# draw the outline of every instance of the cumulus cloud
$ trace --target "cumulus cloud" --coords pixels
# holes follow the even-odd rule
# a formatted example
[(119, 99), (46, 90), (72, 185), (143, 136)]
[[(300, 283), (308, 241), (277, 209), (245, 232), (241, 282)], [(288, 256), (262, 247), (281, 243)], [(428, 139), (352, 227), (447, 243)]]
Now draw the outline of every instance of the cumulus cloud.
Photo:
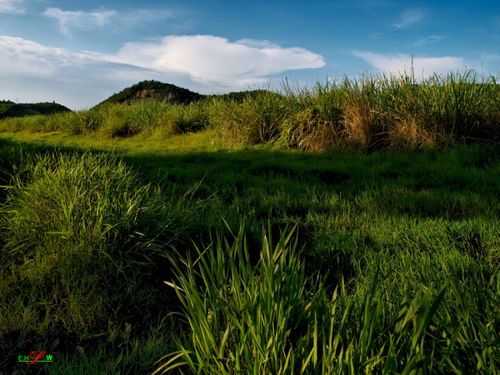
[(325, 62), (322, 56), (305, 49), (297, 47), (285, 48), (266, 41), (244, 40), (232, 42), (225, 38), (208, 35), (198, 35), (194, 36), (168, 36), (155, 43), (144, 43), (138, 42), (128, 43), (115, 55), (106, 56), (108, 61), (119, 62), (156, 70), (162, 72), (176, 72), (188, 74), (193, 80), (201, 82), (217, 82), (223, 84), (253, 80), (289, 70), (317, 68), (325, 66)]
[(408, 9), (401, 14), (400, 20), (396, 23), (391, 26), (397, 29), (401, 29), (406, 28), (417, 23), (418, 23), (424, 19), (424, 14), (423, 10), (415, 8), (411, 8), (413, 9)]
[(23, 9), (22, 5), (24, 2), (24, 0), (0, 0), (0, 13), (23, 13), (24, 11), (24, 7)]
[(230, 42), (225, 39), (207, 36), (189, 37), (167, 37), (157, 44), (129, 43), (115, 55), (107, 55), (91, 52), (73, 52), (63, 48), (51, 47), (17, 37), (0, 36), (0, 99), (19, 99), (19, 101), (56, 101), (75, 109), (95, 105), (113, 93), (142, 80), (153, 79), (174, 84), (203, 93), (207, 93), (260, 88), (268, 81), (267, 75), (278, 73), (291, 69), (299, 69), (319, 67), (325, 65), (322, 57), (304, 49), (298, 48), (283, 48), (266, 41), (238, 42)]
[(142, 22), (151, 22), (173, 17), (173, 12), (169, 10), (163, 9), (149, 10), (151, 9), (137, 9), (125, 11), (108, 10), (102, 8), (87, 12), (78, 10), (78, 11), (63, 10), (59, 8), (48, 8), (43, 13), (44, 16), (55, 19), (58, 23), (60, 31), (65, 35), (70, 35), (73, 29), (87, 31), (109, 27), (116, 28), (133, 26)]
[(388, 55), (378, 54), (370, 52), (365, 52), (353, 51), (354, 55), (363, 59), (376, 69), (382, 72), (392, 74), (398, 74), (411, 73), (413, 61), (413, 70), (417, 78), (425, 78), (431, 76), (435, 73), (440, 74), (446, 74), (451, 71), (462, 69), (466, 66), (465, 60), (460, 57), (414, 57), (404, 54)]

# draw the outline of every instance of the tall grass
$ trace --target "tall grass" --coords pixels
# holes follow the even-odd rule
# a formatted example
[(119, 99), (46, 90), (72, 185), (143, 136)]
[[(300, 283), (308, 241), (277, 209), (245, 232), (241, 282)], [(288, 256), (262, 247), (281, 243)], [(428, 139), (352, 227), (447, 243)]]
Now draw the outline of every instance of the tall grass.
[(308, 150), (321, 150), (333, 147), (340, 147), (365, 151), (384, 150), (409, 150), (480, 141), (495, 142), (500, 141), (500, 88), (493, 77), (482, 78), (472, 71), (463, 71), (441, 76), (437, 75), (418, 82), (411, 76), (367, 75), (359, 78), (328, 81), (323, 84), (319, 83), (311, 89), (293, 89), (286, 81), (280, 93), (261, 90), (237, 100), (222, 96), (212, 96), (188, 105), (174, 104), (154, 99), (133, 102), (127, 105), (102, 105), (87, 111), (23, 118), (11, 118), (0, 121), (0, 130), (63, 131), (73, 135), (97, 133), (107, 138), (128, 137), (140, 134), (153, 137), (160, 137), (212, 128), (228, 146), (270, 143), (280, 147), (296, 147)]
[(248, 145), (273, 142), (278, 138), (280, 125), (287, 117), (290, 112), (291, 107), (287, 98), (275, 93), (267, 91), (260, 91), (256, 95), (248, 96), (241, 101), (213, 100), (210, 110), (210, 126), (218, 130), (228, 145), (250, 144)]
[[(0, 145), (0, 352), (0, 368), (10, 374), (27, 366), (16, 363), (17, 355), (39, 348), (56, 353), (57, 362), (46, 369), (53, 374), (106, 373), (134, 374), (179, 365), (172, 371), (210, 373), (367, 373), (498, 374), (498, 269), (500, 241), (499, 155), (494, 145), (466, 145), (422, 152), (357, 154), (345, 152), (311, 153), (250, 149), (228, 152), (199, 152), (163, 154), (126, 154), (121, 160), (108, 156), (2, 141)], [(231, 234), (244, 218), (245, 227)], [(165, 255), (172, 257), (174, 276)], [(172, 354), (157, 364), (153, 363), (167, 353)], [(308, 103), (307, 93), (300, 93), (304, 102)], [(285, 229), (296, 225), (296, 233)], [(340, 97), (329, 98), (334, 104)]]
[[(389, 295), (380, 290), (377, 276), (369, 285), (369, 289), (360, 294), (353, 294), (341, 279), (331, 294), (327, 292), (320, 280), (306, 277), (293, 231), (282, 232), (277, 243), (273, 244), (269, 229), (263, 239), (256, 266), (252, 261), (252, 251), (246, 243), (243, 226), (231, 242), (219, 237), (214, 245), (196, 251), (195, 257), (172, 261), (176, 269), (177, 281), (166, 283), (176, 291), (183, 308), (183, 314), (189, 325), (190, 341), (165, 357), (155, 373), (186, 367), (191, 373), (206, 374), (269, 374), (349, 374), (372, 373), (390, 374), (435, 373), (495, 373), (498, 363), (495, 353), (497, 338), (495, 327), (495, 297), (480, 287), (473, 290), (464, 286), (453, 277), (437, 288), (412, 285), (402, 278), (402, 289), (406, 291), (402, 300), (391, 300)], [(475, 302), (478, 298), (484, 303), (481, 307)]]
[(129, 137), (140, 134), (153, 135), (161, 137), (204, 129), (208, 123), (207, 103), (193, 103), (188, 105), (174, 104), (158, 100), (139, 100), (127, 105), (113, 105), (107, 104), (87, 110), (43, 116), (35, 116), (20, 118), (9, 118), (2, 121), (2, 130), (17, 131), (26, 130), (36, 132), (43, 132), (60, 131), (73, 135), (87, 135), (96, 133), (107, 138), (124, 137)]
[(122, 162), (113, 157), (89, 153), (69, 155), (55, 153), (37, 157), (21, 165), (11, 179), (5, 203), (1, 206), (0, 233), (4, 244), (0, 257), (3, 266), (0, 276), (1, 283), (6, 283), (0, 292), (3, 302), (0, 308), (0, 328), (9, 327), (14, 330), (44, 332), (57, 327), (65, 331), (83, 334), (101, 329), (110, 320), (117, 322), (143, 320), (147, 311), (153, 314), (162, 298), (148, 280), (155, 271), (158, 257), (169, 250), (181, 233), (187, 229), (199, 206), (198, 200), (188, 201), (188, 197), (165, 197), (158, 188), (150, 184), (142, 184), (135, 173)]

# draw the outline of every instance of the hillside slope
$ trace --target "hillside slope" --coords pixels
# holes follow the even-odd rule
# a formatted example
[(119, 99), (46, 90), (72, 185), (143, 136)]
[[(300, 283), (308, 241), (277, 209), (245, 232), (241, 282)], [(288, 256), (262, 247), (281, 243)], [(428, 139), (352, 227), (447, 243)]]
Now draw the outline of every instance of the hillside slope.
[(202, 98), (202, 95), (191, 91), (171, 84), (164, 83), (157, 81), (142, 81), (113, 95), (98, 105), (109, 103), (111, 104), (122, 103), (127, 104), (134, 100), (150, 98), (159, 99), (163, 99), (175, 103), (189, 104)]
[(2, 101), (0, 104), (0, 119), (11, 117), (21, 117), (35, 115), (44, 115), (56, 113), (61, 112), (68, 112), (71, 110), (66, 107), (60, 104), (56, 103), (20, 103), (16, 104), (12, 102), (8, 101)]
[(171, 84), (151, 80), (140, 82), (113, 95), (97, 105), (108, 104), (128, 104), (135, 100), (148, 99), (155, 99), (164, 100), (178, 104), (188, 104), (202, 99), (219, 98), (232, 101), (241, 102), (248, 97), (253, 98), (268, 92), (267, 90), (255, 90), (236, 92), (231, 92), (226, 94), (216, 95), (203, 95), (181, 87)]

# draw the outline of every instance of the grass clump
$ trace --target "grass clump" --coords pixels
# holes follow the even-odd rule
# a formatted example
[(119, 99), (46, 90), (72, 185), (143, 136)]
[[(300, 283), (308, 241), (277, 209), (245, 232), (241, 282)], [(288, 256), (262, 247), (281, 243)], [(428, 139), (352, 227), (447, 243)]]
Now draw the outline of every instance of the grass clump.
[(282, 123), (280, 129), (280, 136), (277, 143), (289, 147), (297, 147), (301, 149), (320, 151), (337, 145), (344, 128), (342, 122), (343, 116), (341, 108), (341, 100), (340, 92), (333, 89), (331, 83), (327, 82), (324, 86), (317, 84), (312, 91), (307, 90), (295, 91), (285, 84), (286, 95), (294, 105), (294, 110)]
[(183, 199), (167, 200), (155, 186), (141, 183), (135, 173), (122, 162), (112, 157), (88, 153), (81, 155), (47, 154), (27, 163), (12, 177), (5, 203), (2, 207), (1, 234), (4, 244), (0, 258), (5, 266), (1, 279), (8, 284), (3, 289), (1, 313), (3, 329), (43, 332), (55, 327), (81, 334), (98, 331), (107, 325), (108, 320), (116, 322), (132, 321), (151, 313), (162, 299), (149, 280), (156, 267), (154, 262), (158, 255), (168, 250), (179, 234), (187, 226), (193, 212)]
[(178, 282), (167, 284), (175, 289), (182, 305), (190, 330), (191, 340), (189, 348), (183, 348), (157, 370), (168, 370), (184, 364), (197, 373), (213, 374), (250, 373), (284, 373), (295, 367), (298, 353), (306, 357), (307, 342), (304, 338), (309, 323), (314, 320), (320, 295), (309, 295), (305, 282), (304, 269), (300, 261), (296, 242), (292, 241), (293, 232), (283, 234), (277, 245), (273, 245), (271, 237), (263, 236), (262, 251), (256, 265), (252, 265), (251, 255), (241, 227), (232, 244), (219, 238), (215, 245), (203, 250), (197, 248), (196, 259), (189, 258), (183, 261), (186, 270), (179, 268), (178, 261), (172, 261), (177, 268)]
[[(479, 373), (494, 373), (497, 363), (494, 351), (497, 338), (494, 325), (495, 296), (489, 290), (489, 280), (479, 281), (475, 289), (470, 289), (465, 280), (459, 281), (450, 275), (448, 281), (436, 288), (402, 279), (400, 287), (404, 292), (402, 299), (395, 300), (379, 286), (378, 272), (362, 293), (353, 293), (341, 278), (331, 294), (325, 288), (323, 282), (306, 276), (296, 240), (292, 241), (293, 231), (282, 232), (277, 244), (273, 245), (271, 236), (264, 235), (256, 265), (245, 239), (244, 231), (240, 228), (232, 243), (218, 236), (216, 244), (203, 249), (197, 249), (196, 257), (173, 261), (178, 280), (166, 283), (176, 291), (183, 308), (183, 314), (189, 326), (189, 341), (166, 357), (155, 373), (162, 373), (185, 366), (192, 372), (203, 374), (265, 373), (282, 374), (296, 373), (341, 374), (375, 373), (379, 374), (448, 373), (450, 369), (459, 375), (473, 369)], [(486, 305), (477, 305), (477, 297)]]
[(218, 131), (225, 143), (231, 146), (248, 144), (249, 145), (273, 142), (278, 138), (280, 124), (285, 120), (290, 109), (286, 98), (276, 93), (265, 91), (259, 91), (255, 95), (244, 97), (242, 101), (232, 100), (214, 100), (210, 109), (210, 126)]

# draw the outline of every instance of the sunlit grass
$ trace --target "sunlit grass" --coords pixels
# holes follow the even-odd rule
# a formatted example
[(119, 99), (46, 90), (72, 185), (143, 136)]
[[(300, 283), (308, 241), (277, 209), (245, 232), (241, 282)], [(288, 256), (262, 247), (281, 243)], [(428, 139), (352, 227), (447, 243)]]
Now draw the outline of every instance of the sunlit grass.
[(214, 96), (186, 105), (157, 100), (140, 100), (127, 104), (103, 105), (86, 111), (20, 118), (10, 118), (0, 121), (0, 131), (60, 132), (70, 135), (94, 135), (104, 141), (126, 138), (145, 137), (152, 143), (161, 142), (173, 136), (210, 129), (214, 131), (212, 138), (221, 145), (232, 146), (270, 144), (279, 148), (296, 148), (319, 151), (331, 148), (340, 148), (371, 152), (378, 150), (412, 150), (475, 142), (498, 142), (500, 138), (499, 124), (500, 120), (500, 88), (493, 77), (481, 77), (471, 70), (441, 76), (437, 75), (418, 82), (411, 76), (368, 75), (355, 79), (346, 78), (317, 84), (311, 89), (293, 89), (285, 82), (280, 93), (262, 90), (238, 100)]
[(214, 151), (224, 148), (215, 138), (213, 130), (205, 130), (199, 132), (180, 135), (175, 135), (159, 139), (152, 139), (145, 135), (140, 135), (128, 138), (113, 138), (107, 139), (95, 134), (75, 136), (66, 134), (60, 131), (46, 132), (41, 133), (37, 132), (24, 131), (14, 132), (8, 131), (0, 132), (0, 139), (4, 139), (16, 141), (27, 142), (38, 145), (53, 146), (76, 148), (84, 150), (104, 150), (114, 152), (125, 152), (131, 154), (135, 154), (148, 153), (161, 155), (171, 153), (182, 153), (196, 151)]

